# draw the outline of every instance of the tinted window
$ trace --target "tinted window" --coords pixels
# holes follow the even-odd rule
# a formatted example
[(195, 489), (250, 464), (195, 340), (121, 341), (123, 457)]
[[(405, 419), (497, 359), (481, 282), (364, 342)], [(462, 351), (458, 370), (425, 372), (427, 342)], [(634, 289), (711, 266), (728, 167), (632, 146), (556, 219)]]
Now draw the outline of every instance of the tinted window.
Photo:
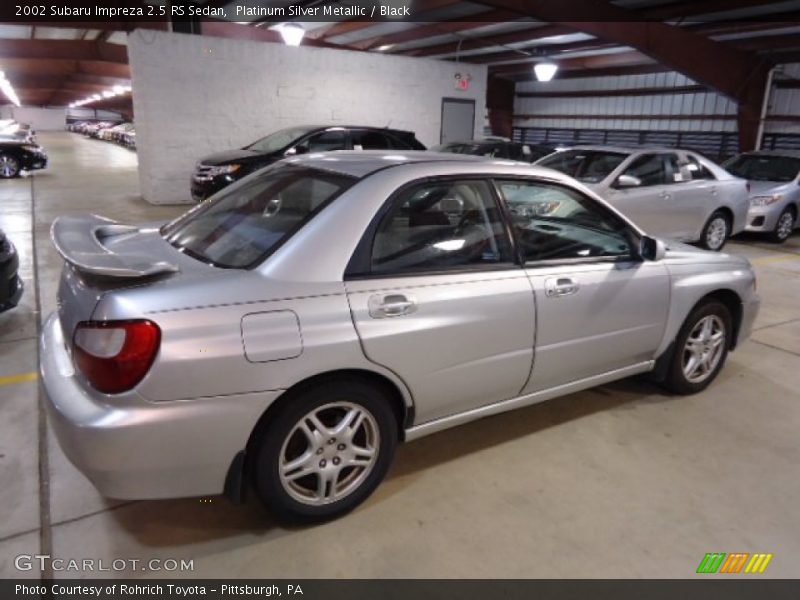
[(248, 268), (263, 260), (270, 252), (302, 226), (327, 202), (353, 184), (355, 179), (347, 176), (293, 166), (277, 165), (221, 192), (212, 200), (202, 204), (162, 229), (162, 233), (169, 243), (191, 256), (214, 265), (229, 268)]
[(261, 139), (246, 147), (248, 149), (258, 152), (263, 152), (267, 153), (277, 151), (286, 147), (293, 143), (299, 138), (305, 135), (310, 129), (307, 127), (294, 127), (280, 130)]
[(491, 265), (510, 261), (510, 249), (502, 219), (492, 197), (488, 183), (480, 181), (425, 182), (406, 190), (397, 197), (379, 225), (373, 242), (371, 256), (371, 272), (383, 273), (424, 270), (438, 270), (468, 266)]
[(591, 150), (568, 150), (557, 152), (541, 160), (538, 164), (550, 168), (557, 170), (581, 181), (589, 183), (597, 183), (602, 181), (618, 167), (628, 155), (623, 153)]
[(371, 131), (353, 131), (351, 134), (353, 148), (357, 150), (392, 149), (394, 146), (388, 137), (382, 133)]
[(765, 181), (788, 182), (797, 177), (800, 170), (800, 158), (764, 155), (741, 155), (730, 160), (723, 165), (729, 172), (736, 176), (755, 181)]
[(304, 142), (303, 146), (307, 147), (309, 152), (323, 152), (328, 151), (343, 150), (347, 149), (346, 131), (340, 130), (333, 130), (314, 135)]
[(625, 171), (624, 174), (638, 178), (641, 182), (642, 187), (659, 185), (663, 185), (668, 181), (664, 155), (647, 154), (639, 157), (632, 162)]
[(631, 244), (626, 224), (615, 215), (582, 194), (567, 188), (537, 182), (517, 181), (498, 181), (498, 186), (508, 205), (516, 235), (526, 261), (599, 257), (629, 257), (631, 253)]

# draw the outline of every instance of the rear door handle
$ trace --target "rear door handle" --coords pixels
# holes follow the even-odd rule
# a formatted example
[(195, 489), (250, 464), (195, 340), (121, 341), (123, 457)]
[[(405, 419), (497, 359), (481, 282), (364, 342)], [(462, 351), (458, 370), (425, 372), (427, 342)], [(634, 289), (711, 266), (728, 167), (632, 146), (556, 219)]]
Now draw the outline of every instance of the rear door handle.
[(557, 277), (553, 278), (545, 279), (545, 293), (547, 297), (561, 297), (576, 294), (580, 288), (579, 283), (575, 280), (569, 277)]
[(405, 294), (378, 294), (370, 296), (368, 303), (369, 313), (372, 318), (384, 318), (402, 316), (410, 314), (417, 310), (417, 305), (416, 300), (413, 296)]

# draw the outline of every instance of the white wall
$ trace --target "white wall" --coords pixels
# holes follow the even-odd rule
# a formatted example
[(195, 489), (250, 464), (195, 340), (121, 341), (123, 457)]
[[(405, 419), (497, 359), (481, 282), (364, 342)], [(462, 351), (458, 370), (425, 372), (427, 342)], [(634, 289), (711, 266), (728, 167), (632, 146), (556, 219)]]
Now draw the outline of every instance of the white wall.
[[(189, 202), (189, 178), (196, 161), (207, 154), (244, 145), (279, 128), (303, 124), (346, 124), (388, 126), (415, 131), (422, 144), (431, 145), (439, 143), (442, 97), (472, 98), (476, 100), (475, 136), (481, 135), (486, 94), (486, 66), (462, 66), (440, 61), (310, 47), (289, 47), (279, 44), (149, 31), (136, 31), (129, 36), (128, 52), (131, 68), (141, 187), (144, 198), (153, 203)], [(466, 93), (455, 89), (454, 73), (466, 70), (472, 77), (470, 88)]]
[(64, 108), (55, 108), (17, 107), (11, 106), (7, 117), (3, 112), (4, 118), (12, 118), (21, 123), (29, 123), (35, 131), (60, 130), (65, 129), (66, 123), (66, 112)]

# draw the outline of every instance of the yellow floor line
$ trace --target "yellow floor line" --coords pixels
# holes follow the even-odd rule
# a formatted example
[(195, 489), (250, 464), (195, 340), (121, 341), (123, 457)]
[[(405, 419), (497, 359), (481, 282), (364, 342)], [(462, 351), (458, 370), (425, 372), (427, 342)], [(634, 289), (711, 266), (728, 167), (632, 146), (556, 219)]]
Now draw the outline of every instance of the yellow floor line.
[(38, 378), (38, 372), (28, 372), (26, 373), (22, 373), (6, 376), (0, 376), (0, 386), (9, 385), (26, 382), (33, 381)]
[(800, 256), (796, 254), (778, 254), (780, 255), (772, 256), (762, 257), (750, 259), (750, 262), (754, 264), (761, 264), (768, 263), (781, 262), (793, 260), (800, 260)]

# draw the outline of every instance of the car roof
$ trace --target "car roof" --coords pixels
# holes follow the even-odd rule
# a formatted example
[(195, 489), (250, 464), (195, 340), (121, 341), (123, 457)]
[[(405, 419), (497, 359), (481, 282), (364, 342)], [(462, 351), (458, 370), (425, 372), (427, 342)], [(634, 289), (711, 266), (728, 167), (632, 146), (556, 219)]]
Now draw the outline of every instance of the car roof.
[(303, 128), (301, 129), (306, 129), (310, 132), (319, 130), (320, 131), (325, 130), (338, 129), (349, 130), (358, 129), (388, 132), (413, 133), (412, 131), (388, 127), (389, 126), (384, 127), (363, 125), (335, 124), (328, 124), (326, 125), (300, 125), (291, 127), (286, 129)]
[(783, 157), (796, 158), (800, 158), (800, 150), (781, 150), (778, 149), (774, 150), (763, 150), (741, 153), (747, 155), (775, 156)]
[(565, 148), (565, 150), (582, 150), (603, 151), (625, 153), (632, 154), (632, 153), (655, 152), (695, 152), (684, 148), (645, 146), (626, 146), (598, 145), (577, 145)]
[(465, 164), (481, 165), (481, 170), (487, 172), (508, 172), (508, 167), (520, 167), (529, 169), (526, 173), (533, 173), (529, 170), (533, 167), (540, 176), (544, 174), (553, 179), (565, 179), (566, 176), (546, 168), (534, 167), (527, 163), (473, 155), (411, 150), (407, 151), (366, 150), (362, 151), (340, 151), (304, 154), (283, 160), (285, 163), (334, 172), (361, 178), (384, 169), (417, 164), (445, 164), (450, 165)]

